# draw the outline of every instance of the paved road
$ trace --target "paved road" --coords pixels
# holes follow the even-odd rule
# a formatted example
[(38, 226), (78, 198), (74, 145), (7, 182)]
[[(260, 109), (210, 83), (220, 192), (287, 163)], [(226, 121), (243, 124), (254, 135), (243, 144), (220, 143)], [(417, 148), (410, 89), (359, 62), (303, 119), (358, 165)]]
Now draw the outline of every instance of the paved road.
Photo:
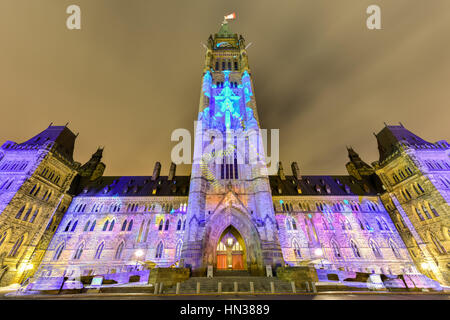
[(61, 295), (41, 295), (15, 296), (10, 295), (5, 296), (5, 292), (0, 292), (0, 299), (31, 299), (35, 300), (39, 299), (46, 300), (112, 300), (450, 300), (450, 293), (443, 294), (421, 293), (331, 293), (309, 294), (253, 295), (238, 295), (234, 294), (222, 295), (160, 295), (156, 296), (152, 294), (143, 293), (127, 294), (93, 294)]

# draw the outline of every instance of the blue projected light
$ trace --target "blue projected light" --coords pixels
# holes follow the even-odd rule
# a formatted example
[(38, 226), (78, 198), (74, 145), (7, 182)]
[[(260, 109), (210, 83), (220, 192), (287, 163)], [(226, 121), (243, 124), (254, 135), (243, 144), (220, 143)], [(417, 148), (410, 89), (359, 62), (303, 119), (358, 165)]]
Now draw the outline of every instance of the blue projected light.
[(224, 86), (223, 90), (221, 91), (219, 95), (214, 96), (215, 101), (217, 102), (220, 107), (218, 111), (214, 114), (214, 118), (218, 118), (225, 117), (225, 125), (226, 129), (231, 129), (231, 117), (238, 119), (242, 118), (241, 117), (239, 107), (237, 103), (241, 97), (235, 94), (230, 86), (229, 79), (229, 75), (230, 71), (228, 70), (223, 72), (225, 77)]

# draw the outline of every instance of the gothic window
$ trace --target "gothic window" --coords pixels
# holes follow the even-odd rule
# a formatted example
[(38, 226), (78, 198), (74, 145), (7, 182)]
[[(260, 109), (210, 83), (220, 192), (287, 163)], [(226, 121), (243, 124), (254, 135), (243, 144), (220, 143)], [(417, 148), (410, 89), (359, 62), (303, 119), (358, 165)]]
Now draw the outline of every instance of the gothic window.
[(183, 230), (185, 230), (186, 224), (186, 220), (184, 220), (183, 223)]
[(71, 229), (70, 232), (74, 232), (77, 226), (78, 222), (78, 220), (76, 220)]
[(22, 207), (18, 212), (15, 217), (16, 219), (20, 219), (21, 216), (25, 209), (25, 206), (22, 206)]
[(147, 240), (150, 229), (151, 219), (149, 219), (147, 223), (146, 228), (144, 240), (145, 243)]
[(31, 206), (27, 211), (22, 220), (24, 221), (28, 221), (27, 220), (33, 209)]
[(421, 185), (419, 184), (417, 184), (418, 187), (423, 194), (425, 192)]
[(400, 259), (401, 257), (400, 253), (397, 247), (391, 239), (389, 242), (389, 245), (394, 255), (397, 259)]
[(358, 247), (354, 241), (352, 239), (350, 242), (353, 253), (356, 258), (361, 258), (361, 255)]
[(216, 71), (219, 70), (219, 63), (217, 60), (215, 63), (215, 69)]
[(328, 226), (326, 221), (325, 218), (322, 218), (323, 229), (326, 230), (328, 230)]
[(68, 231), (70, 228), (72, 221), (69, 221), (68, 224), (67, 223), (65, 230), (64, 228), (64, 232), (68, 232)]
[(231, 70), (231, 63), (232, 62), (228, 61), (228, 70)]
[(162, 220), (161, 218), (159, 225), (158, 230), (161, 231), (163, 230), (164, 222), (163, 218)]
[(237, 72), (238, 68), (238, 62), (236, 61), (234, 61), (234, 68)]
[(439, 217), (439, 215), (435, 208), (430, 204), (432, 203), (430, 203), (428, 204), (430, 209), (434, 215), (435, 217)]
[(99, 260), (101, 257), (102, 252), (104, 248), (104, 242), (102, 242), (97, 248), (94, 258), (94, 259)]
[(121, 242), (117, 248), (116, 251), (115, 256), (115, 260), (117, 260), (121, 259), (123, 249), (124, 245), (124, 242)]
[(365, 221), (365, 225), (367, 230), (371, 231), (372, 229), (370, 225), (367, 221)]
[(445, 255), (447, 253), (445, 249), (437, 237), (432, 233), (430, 233), (431, 238), (439, 254)]
[(380, 219), (376, 219), (377, 224), (379, 228), (379, 230), (383, 230), (383, 228), (380, 221), (378, 220)]
[(33, 196), (35, 196), (35, 198), (38, 194), (41, 188), (40, 185), (35, 192)]
[(341, 258), (341, 254), (340, 249), (337, 243), (333, 240), (331, 242), (332, 249), (335, 257), (337, 258)]
[(106, 220), (103, 226), (103, 227), (102, 231), (106, 231), (108, 227), (109, 221), (110, 220)]
[(183, 242), (181, 241), (182, 240), (178, 241), (176, 248), (175, 258), (178, 259), (181, 257), (181, 254)]
[(423, 211), (429, 220), (430, 218), (431, 220), (431, 216), (428, 211), (425, 205), (423, 203), (422, 207)]
[(360, 227), (361, 230), (364, 230), (364, 226), (362, 222), (360, 222), (362, 221), (358, 219), (358, 220)]
[(409, 193), (408, 189), (405, 189), (405, 191), (409, 199), (411, 199), (412, 198), (410, 193)]
[(225, 70), (225, 61), (222, 61), (222, 70)]
[(287, 230), (291, 230), (291, 226), (290, 219), (286, 219), (285, 221), (286, 227)]
[(94, 220), (93, 224), (91, 226), (90, 231), (94, 231), (94, 229), (96, 225), (96, 220)]
[(294, 217), (292, 220), (292, 228), (293, 230), (297, 230), (297, 226)]
[(370, 240), (369, 245), (371, 248), (373, 252), (375, 257), (378, 258), (382, 258), (382, 256), (379, 248), (377, 244), (372, 240)]
[(164, 229), (166, 232), (169, 228), (169, 221), (170, 223), (169, 219), (167, 219), (165, 225)]
[(15, 243), (9, 254), (9, 257), (15, 257), (17, 254), (22, 244), (24, 239), (24, 235), (22, 235)]
[(33, 193), (35, 190), (37, 186), (36, 183), (32, 188), (30, 192), (29, 193), (29, 194), (33, 194)]
[(182, 226), (181, 219), (179, 219), (177, 225), (177, 230), (176, 228), (177, 231), (181, 230), (181, 224)]
[(84, 249), (84, 243), (81, 243), (78, 247), (75, 254), (73, 258), (73, 260), (78, 260), (80, 259)]
[(300, 247), (297, 241), (294, 238), (293, 243), (294, 252), (295, 256), (297, 259), (302, 257)]
[(163, 245), (162, 241), (160, 241), (157, 247), (156, 252), (155, 258), (160, 259), (158, 258), (162, 258), (163, 254)]
[(383, 219), (381, 219), (381, 221), (385, 230), (388, 231), (390, 231), (390, 227), (389, 229), (387, 222)]
[(112, 220), (111, 225), (110, 223), (109, 231), (113, 231), (114, 226), (115, 224), (115, 220)]
[(123, 224), (122, 225), (121, 231), (125, 231), (126, 229), (127, 224), (127, 220), (124, 220)]
[(0, 237), (0, 249), (7, 236), (7, 231), (4, 231), (2, 235)]
[(87, 221), (86, 225), (85, 223), (84, 231), (85, 233), (88, 229), (90, 224), (90, 221)]
[(60, 257), (63, 250), (65, 246), (65, 244), (63, 243), (60, 245), (59, 246), (55, 252), (54, 256), (53, 257), (53, 261), (55, 261), (59, 260)]
[(414, 208), (417, 214), (417, 215), (421, 221), (424, 221), (424, 217), (423, 217), (422, 213), (421, 213), (419, 208)]
[(127, 231), (131, 231), (133, 226), (133, 219), (131, 220), (130, 221), (128, 225)]

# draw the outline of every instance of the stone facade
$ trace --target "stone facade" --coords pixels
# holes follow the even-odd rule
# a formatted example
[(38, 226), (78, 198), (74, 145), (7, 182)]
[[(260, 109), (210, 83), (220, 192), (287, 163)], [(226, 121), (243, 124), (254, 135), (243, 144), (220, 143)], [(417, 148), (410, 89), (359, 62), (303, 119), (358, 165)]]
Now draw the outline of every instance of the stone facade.
[(429, 143), (409, 131), (401, 125), (397, 126), (386, 126), (377, 136), (380, 153), (380, 160), (374, 164), (377, 173), (385, 186), (386, 192), (381, 195), (381, 199), (387, 208), (415, 263), (420, 271), (432, 278), (446, 284), (450, 284), (450, 230), (450, 209), (448, 204), (450, 196), (450, 145), (445, 141), (439, 141), (435, 143)]
[[(292, 175), (286, 175), (280, 161), (277, 174), (268, 174), (245, 40), (230, 32), (225, 22), (218, 33), (208, 39), (197, 125), (195, 130), (194, 161), (190, 176), (176, 175), (176, 166), (172, 163), (167, 176), (161, 175), (161, 164), (157, 161), (151, 176), (104, 176), (103, 149), (98, 149), (83, 166), (72, 160), (73, 144), (67, 127), (50, 127), (24, 144), (5, 143), (0, 151), (0, 256), (4, 272), (1, 275), (2, 285), (19, 282), (33, 274), (38, 284), (52, 283), (52, 279), (87, 277), (104, 274), (105, 278), (127, 279), (127, 276), (146, 269), (188, 268), (192, 275), (206, 275), (206, 269), (244, 269), (255, 275), (264, 275), (270, 265), (275, 272), (278, 268), (321, 269), (343, 273), (381, 273), (386, 275), (419, 275), (419, 271), (448, 285), (448, 187), (450, 186), (447, 143), (425, 144), (435, 147), (423, 148), (407, 147), (401, 143), (397, 145), (384, 130), (393, 130), (393, 125), (383, 129), (379, 135), (380, 161), (368, 166), (352, 148), (349, 148), (348, 176), (306, 176), (301, 174), (297, 163), (292, 163)], [(33, 224), (29, 220), (28, 208), (42, 208)], [(52, 136), (54, 143), (32, 146), (53, 132), (60, 132)], [(12, 172), (1, 169), (17, 162), (17, 171)], [(423, 222), (412, 209), (422, 210)], [(23, 243), (13, 248), (24, 234)], [(412, 197), (412, 190), (417, 190), (417, 196)]]
[(1, 267), (0, 276), (0, 284), (5, 285), (20, 281), (28, 274), (33, 274), (40, 262), (47, 248), (48, 243), (64, 213), (72, 201), (72, 197), (67, 192), (76, 173), (77, 164), (73, 161), (72, 157), (75, 135), (66, 127), (49, 126), (46, 130), (29, 140), (20, 144), (10, 141), (5, 142), (0, 149), (0, 260)]

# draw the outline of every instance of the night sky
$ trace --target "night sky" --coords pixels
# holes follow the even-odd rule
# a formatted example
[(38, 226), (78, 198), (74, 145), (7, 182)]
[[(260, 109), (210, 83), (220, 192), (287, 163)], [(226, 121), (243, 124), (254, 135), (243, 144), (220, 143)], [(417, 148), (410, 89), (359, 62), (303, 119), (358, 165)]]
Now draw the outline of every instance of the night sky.
[[(230, 22), (230, 29), (254, 44), (247, 50), (255, 87), (256, 98), (262, 128), (280, 128), (280, 155), (286, 173), (290, 175), (290, 161), (297, 161), (303, 174), (343, 174), (347, 160), (346, 145), (352, 145), (368, 163), (379, 159), (374, 132), (379, 132), (385, 123), (403, 125), (426, 140), (433, 142), (449, 138), (450, 64), (450, 0), (395, 0), (271, 0), (180, 0), (176, 1), (126, 0), (1, 0), (0, 5), (0, 140), (24, 141), (46, 128), (50, 122), (63, 126), (68, 121), (71, 131), (80, 133), (76, 143), (75, 160), (85, 163), (98, 146), (105, 146), (104, 157), (107, 175), (151, 175), (155, 161), (162, 161), (162, 175), (167, 175), (171, 149), (176, 144), (170, 141), (171, 132), (177, 128), (193, 129), (193, 122), (197, 117), (204, 53), (201, 43), (218, 30), (225, 14), (236, 11), (238, 20)], [(371, 4), (379, 4), (382, 10), (382, 30), (371, 31), (366, 28), (366, 7)], [(82, 12), (82, 29), (71, 31), (66, 28), (66, 7), (71, 4), (80, 5)], [(177, 173), (189, 173), (186, 167), (178, 169)]]

